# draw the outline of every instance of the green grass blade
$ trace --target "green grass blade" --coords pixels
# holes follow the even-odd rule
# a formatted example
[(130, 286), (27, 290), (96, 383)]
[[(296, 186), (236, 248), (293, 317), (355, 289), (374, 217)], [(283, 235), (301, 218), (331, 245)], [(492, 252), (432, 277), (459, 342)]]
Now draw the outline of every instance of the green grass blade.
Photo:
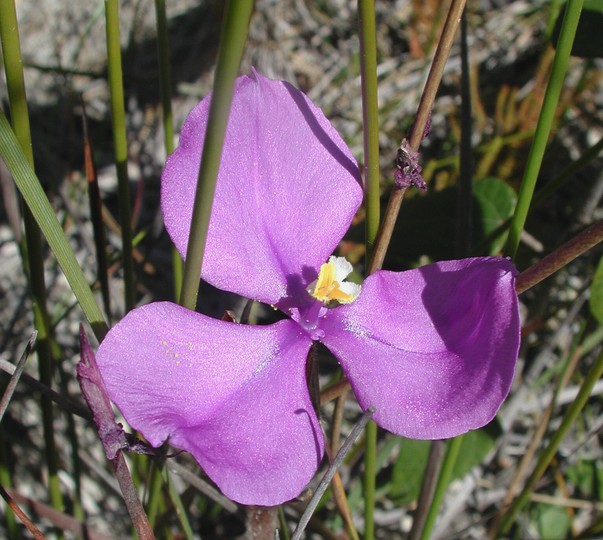
[[(4, 54), (6, 79), (12, 120), (15, 134), (29, 164), (34, 165), (29, 116), (24, 81), (18, 24), (14, 1), (8, 0), (0, 3), (0, 37)], [(54, 363), (51, 346), (51, 331), (47, 307), (47, 292), (44, 273), (44, 255), (41, 234), (33, 215), (28, 208), (24, 208), (25, 244), (23, 251), (26, 255), (33, 309), (34, 324), (38, 334), (37, 352), (40, 381), (48, 387), (52, 386)], [(48, 488), (51, 505), (58, 511), (64, 511), (63, 500), (58, 476), (59, 461), (55, 443), (55, 434), (53, 420), (53, 404), (47, 396), (41, 396), (41, 403), (45, 458), (48, 471)]]
[(427, 513), (424, 527), (421, 536), (421, 540), (428, 540), (431, 536), (432, 531), (436, 521), (440, 507), (448, 487), (463, 439), (462, 435), (450, 440), (447, 446), (447, 450), (443, 460), (431, 504)]
[(122, 238), (122, 252), (125, 292), (125, 300), (126, 312), (135, 306), (135, 279), (132, 249), (132, 233), (130, 191), (127, 164), (128, 153), (127, 149), (126, 126), (119, 27), (119, 7), (118, 0), (105, 0), (107, 54), (114, 147), (118, 184), (119, 210)]
[(505, 515), (501, 527), (502, 533), (507, 533), (513, 523), (514, 518), (527, 502), (535, 485), (552, 461), (560, 445), (585, 405), (595, 384), (603, 374), (603, 350), (591, 368), (583, 381), (576, 397), (569, 407), (558, 429), (551, 435), (551, 439), (548, 445), (541, 453), (535, 468), (526, 483), (522, 491)]
[(374, 0), (358, 0), (360, 47), (362, 95), (363, 113), (364, 165), (367, 257), (370, 258), (380, 223), (380, 206), (379, 133), (377, 71), (377, 58), (375, 12)]
[[(379, 140), (377, 77), (376, 29), (374, 0), (358, 0), (362, 93), (363, 115), (365, 197), (366, 219), (366, 246), (367, 268), (371, 257), (380, 222), (380, 201)], [(364, 538), (369, 539), (374, 538), (374, 520), (377, 431), (377, 425), (369, 420), (366, 428), (365, 439), (365, 465), (364, 478), (365, 528)]]
[[(164, 147), (166, 152), (166, 156), (170, 155), (174, 150), (174, 135), (173, 118), (171, 102), (171, 71), (169, 59), (169, 48), (167, 22), (165, 0), (155, 0), (155, 6), (157, 26), (157, 36), (160, 90), (162, 106), (162, 115), (164, 135)], [(182, 285), (183, 262), (176, 248), (172, 247), (172, 262), (174, 278), (174, 282), (175, 298), (179, 298)]]
[(183, 306), (195, 310), (204, 251), (222, 150), (234, 88), (234, 84), (238, 73), (253, 6), (253, 0), (240, 0), (236, 2), (230, 0), (226, 6), (216, 69), (213, 93), (209, 113), (207, 129), (202, 155), (186, 257), (180, 302)]
[(518, 198), (517, 206), (510, 227), (508, 239), (504, 250), (505, 254), (514, 258), (518, 248), (521, 234), (524, 228), (547, 143), (554, 121), (555, 113), (561, 92), (578, 23), (584, 0), (569, 0), (567, 6), (554, 59), (550, 78), (547, 87), (533, 142), (531, 147)]
[(17, 186), (40, 228), (64, 273), (68, 282), (96, 336), (100, 340), (106, 333), (108, 329), (101, 310), (97, 304), (80, 266), (51, 205), (32, 167), (27, 160), (4, 113), (0, 111), (0, 156), (5, 162), (14, 179)]

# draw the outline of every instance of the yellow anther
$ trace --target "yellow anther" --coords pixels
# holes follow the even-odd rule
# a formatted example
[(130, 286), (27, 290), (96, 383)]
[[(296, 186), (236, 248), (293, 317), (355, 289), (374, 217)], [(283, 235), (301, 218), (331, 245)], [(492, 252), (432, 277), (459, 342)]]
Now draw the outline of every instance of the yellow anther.
[(351, 273), (353, 269), (350, 263), (342, 257), (335, 257), (331, 256), (328, 262), (321, 265), (317, 280), (308, 287), (308, 291), (312, 297), (326, 304), (330, 302), (337, 302), (343, 304), (351, 303), (355, 300), (360, 292), (360, 286), (350, 282), (344, 282), (344, 279)]

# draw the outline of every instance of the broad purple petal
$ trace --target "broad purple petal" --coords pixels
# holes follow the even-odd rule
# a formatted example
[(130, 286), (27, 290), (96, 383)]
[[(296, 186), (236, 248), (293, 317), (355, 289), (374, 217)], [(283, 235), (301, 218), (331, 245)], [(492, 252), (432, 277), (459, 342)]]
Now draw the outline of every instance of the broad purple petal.
[[(317, 270), (333, 251), (347, 230), (363, 197), (357, 165), (348, 148), (323, 114), (303, 93), (284, 82), (270, 80), (255, 72), (237, 80), (217, 184), (201, 277), (219, 288), (273, 304), (291, 292), (296, 281), (303, 273), (305, 284), (316, 277)], [(162, 178), (162, 206), (166, 228), (180, 253), (185, 255), (189, 233), (196, 184), (210, 101), (208, 96), (190, 114), (182, 129), (179, 148), (168, 158)]]
[(227, 496), (243, 504), (276, 505), (297, 496), (312, 477), (322, 457), (324, 445), (322, 432), (311, 404), (306, 384), (305, 369), (306, 358), (311, 342), (293, 321), (285, 320), (269, 326), (249, 326), (215, 320), (170, 303), (150, 304), (132, 311), (108, 333), (97, 352), (97, 361), (110, 396), (132, 427), (140, 431), (152, 445), (157, 446), (168, 440), (175, 447), (189, 451)]
[(452, 437), (483, 426), (492, 420), (510, 390), (520, 339), (520, 326), (517, 295), (514, 286), (516, 272), (511, 262), (501, 258), (478, 258), (442, 262), (401, 273), (379, 271), (365, 280), (361, 294), (355, 302), (333, 309), (321, 323), (326, 336), (322, 340), (338, 358), (363, 409), (376, 405), (375, 422), (387, 430), (409, 438), (436, 439)]

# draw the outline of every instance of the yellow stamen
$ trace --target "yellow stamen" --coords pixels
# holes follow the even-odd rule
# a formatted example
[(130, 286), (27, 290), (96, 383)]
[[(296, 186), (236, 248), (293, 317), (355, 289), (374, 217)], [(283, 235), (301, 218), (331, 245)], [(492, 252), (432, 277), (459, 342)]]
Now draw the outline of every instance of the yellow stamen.
[(319, 273), (314, 290), (310, 292), (311, 296), (322, 302), (326, 303), (332, 301), (336, 301), (342, 303), (348, 303), (354, 300), (353, 295), (343, 292), (340, 287), (340, 283), (336, 279), (336, 270), (335, 265), (330, 259), (329, 262), (322, 264)]

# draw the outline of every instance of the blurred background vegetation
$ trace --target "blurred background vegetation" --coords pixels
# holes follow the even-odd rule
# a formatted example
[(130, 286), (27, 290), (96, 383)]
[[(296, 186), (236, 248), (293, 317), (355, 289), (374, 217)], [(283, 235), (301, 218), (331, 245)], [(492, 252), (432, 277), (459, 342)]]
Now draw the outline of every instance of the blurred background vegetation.
[[(37, 1), (17, 3), (36, 171), (90, 283), (97, 283), (96, 254), (88, 202), (88, 184), (84, 166), (83, 103), (104, 205), (112, 320), (124, 315), (117, 194), (106, 58), (104, 2)], [(603, 340), (603, 270), (595, 273), (602, 251), (596, 248), (521, 297), (524, 339), (514, 389), (495, 423), (466, 437), (434, 533), (434, 538), (484, 538), (537, 428), (546, 421), (544, 440), (555, 430)], [(504, 225), (512, 215), (553, 60), (555, 27), (563, 3), (553, 0), (471, 0), (466, 8), (472, 113), (473, 203), (472, 254), (499, 254), (505, 243)], [(49, 536), (82, 537), (81, 524), (86, 523), (89, 538), (128, 538), (131, 525), (92, 425), (58, 405), (53, 408), (59, 480), (64, 506), (59, 513), (49, 508), (40, 403), (30, 384), (22, 379), (2, 421), (0, 433), (0, 481)], [(590, 0), (586, 7), (537, 184), (537, 191), (516, 261), (520, 271), (602, 217), (603, 175), (603, 98), (601, 1)], [(358, 24), (355, 3), (344, 0), (257, 0), (241, 71), (247, 73), (252, 66), (269, 77), (287, 80), (307, 93), (337, 128), (361, 163), (363, 144)], [(159, 178), (165, 157), (158, 67), (155, 11), (150, 1), (125, 0), (120, 3), (120, 27), (127, 122), (128, 168), (132, 191), (137, 303), (172, 297), (172, 247), (163, 229), (159, 207)], [(456, 40), (432, 113), (431, 131), (422, 145), (422, 162), (428, 193), (408, 192), (384, 267), (398, 270), (455, 257), (456, 201), (459, 175), (461, 58)], [(446, 0), (376, 1), (377, 19), (381, 185), (384, 205), (391, 187), (397, 149), (410, 128), (449, 4)], [(518, 538), (595, 538), (600, 533), (603, 504), (601, 384), (597, 383), (588, 404), (508, 536)], [(188, 112), (211, 88), (223, 7), (222, 1), (175, 0), (167, 5), (174, 122), (177, 132)], [(8, 171), (0, 164), (3, 203), (0, 207), (0, 360), (15, 364), (32, 332), (32, 308), (18, 245), (21, 233), (16, 195)], [(378, 449), (379, 475), (375, 518), (378, 538), (405, 538), (410, 529), (429, 449), (428, 442), (404, 440), (381, 432)], [(74, 367), (79, 355), (78, 328), (82, 318), (73, 295), (52, 256), (44, 264), (57, 365), (53, 389), (81, 402)], [(241, 509), (226, 509), (172, 470), (170, 482), (183, 501), (195, 537), (234, 538), (246, 533)], [(362, 531), (362, 448), (359, 444), (348, 456), (341, 472), (357, 528)], [(331, 498), (326, 496), (308, 530), (309, 538), (346, 538), (343, 523)], [(204, 286), (200, 296), (200, 310), (219, 317), (228, 309), (242, 310), (242, 300)], [(339, 250), (362, 270), (364, 254), (363, 210)], [(158, 537), (184, 537), (168, 493), (157, 511)], [(282, 518), (293, 529), (304, 503), (297, 501), (283, 507)], [(22, 531), (5, 508), (0, 537), (18, 536)], [(345, 409), (344, 435), (359, 416), (352, 398)], [(137, 461), (143, 501), (148, 501), (145, 463)], [(570, 359), (577, 367), (563, 390), (558, 381)], [(328, 382), (335, 363), (325, 357), (322, 378)], [(0, 77), (1, 102), (8, 114), (5, 79)], [(174, 460), (198, 474), (188, 455)], [(36, 359), (32, 356), (26, 370), (36, 377)], [(550, 419), (542, 416), (552, 399), (555, 403)]]

